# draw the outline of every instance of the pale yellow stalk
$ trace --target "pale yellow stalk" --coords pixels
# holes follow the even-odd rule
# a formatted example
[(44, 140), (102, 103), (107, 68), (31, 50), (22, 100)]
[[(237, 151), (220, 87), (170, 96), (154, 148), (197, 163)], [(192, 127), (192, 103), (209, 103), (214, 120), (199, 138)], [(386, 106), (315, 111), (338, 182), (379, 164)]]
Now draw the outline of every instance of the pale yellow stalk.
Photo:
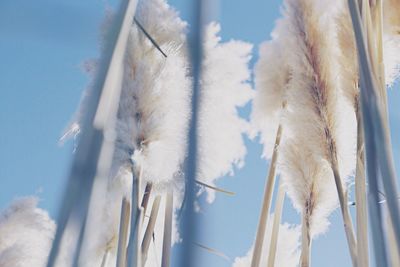
[(169, 267), (170, 265), (171, 252), (171, 248), (172, 242), (171, 244), (172, 234), (173, 212), (173, 197), (172, 192), (168, 192), (166, 198), (165, 214), (164, 223), (163, 245), (161, 267)]
[(119, 267), (125, 267), (126, 265), (127, 246), (128, 236), (128, 231), (130, 219), (130, 204), (129, 200), (125, 197), (122, 199), (121, 214), (120, 222), (119, 235), (118, 245), (117, 256), (117, 261), (116, 266)]
[[(142, 266), (142, 261), (141, 254), (139, 251), (140, 248), (139, 243), (139, 237), (141, 234), (142, 216), (144, 216), (143, 208), (139, 204), (139, 194), (140, 194), (139, 190), (141, 187), (141, 181), (143, 173), (143, 168), (140, 168), (140, 171), (138, 179), (133, 176), (132, 193), (132, 202), (130, 226), (130, 233), (128, 246), (127, 251), (127, 264), (126, 262), (127, 267), (135, 267)], [(135, 172), (132, 166), (132, 174)]]
[(276, 136), (275, 144), (268, 175), (267, 180), (265, 185), (263, 203), (261, 213), (257, 230), (256, 239), (252, 258), (251, 267), (259, 267), (262, 250), (265, 233), (270, 207), (273, 192), (275, 181), (275, 175), (278, 156), (278, 147), (279, 147), (282, 134), (282, 127), (283, 126), (279, 125)]
[(108, 263), (109, 255), (109, 249), (107, 249), (104, 254), (102, 259), (101, 266), (102, 267), (106, 267)]
[(278, 242), (279, 230), (282, 214), (285, 195), (285, 189), (281, 178), (279, 186), (275, 205), (274, 216), (273, 224), (270, 243), (269, 248), (268, 261), (267, 266), (270, 267), (274, 267), (277, 247)]
[(160, 203), (161, 197), (157, 196), (154, 200), (152, 207), (152, 208), (149, 221), (145, 232), (141, 247), (142, 262), (142, 266), (146, 266), (145, 265), (147, 259), (148, 251), (152, 237), (157, 219)]
[(387, 224), (388, 238), (388, 245), (390, 253), (389, 257), (392, 265), (390, 265), (395, 267), (397, 266), (400, 266), (400, 249), (397, 245), (395, 237), (395, 233), (393, 228), (392, 221), (390, 218), (390, 216), (387, 216), (387, 221), (386, 219)]
[(309, 212), (305, 211), (303, 211), (302, 218), (302, 235), (301, 248), (300, 267), (308, 267), (310, 266), (311, 246), (312, 239), (311, 238), (309, 230), (310, 229)]
[(148, 205), (149, 200), (150, 198), (152, 187), (152, 183), (147, 183), (145, 189), (145, 191), (142, 198), (141, 206), (143, 210), (143, 214), (142, 221), (144, 220), (146, 213)]

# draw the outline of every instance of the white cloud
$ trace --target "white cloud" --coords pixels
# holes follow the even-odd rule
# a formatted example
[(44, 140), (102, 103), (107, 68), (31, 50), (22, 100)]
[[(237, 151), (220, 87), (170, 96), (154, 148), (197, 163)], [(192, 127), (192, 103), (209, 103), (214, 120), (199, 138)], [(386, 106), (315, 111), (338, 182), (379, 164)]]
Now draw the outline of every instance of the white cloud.
[[(300, 226), (296, 226), (290, 225), (285, 223), (280, 225), (279, 232), (277, 248), (275, 259), (275, 266), (284, 267), (294, 267), (298, 266), (300, 255)], [(260, 261), (260, 266), (267, 266), (267, 262), (268, 258), (269, 250), (270, 239), (272, 230), (273, 220), (274, 215), (271, 215), (268, 220), (264, 239), (262, 253)], [(251, 263), (254, 245), (252, 246), (244, 257), (236, 257), (232, 266), (233, 267), (250, 267)]]
[(0, 266), (9, 267), (43, 267), (46, 265), (56, 227), (54, 222), (50, 218), (46, 211), (37, 208), (38, 199), (35, 197), (27, 197), (18, 199), (11, 203), (9, 207), (1, 213), (0, 218)]
[[(221, 42), (221, 38), (219, 37), (220, 25), (214, 22), (209, 24), (206, 28), (204, 50), (203, 71), (201, 81), (201, 99), (199, 115), (199, 128), (198, 132), (199, 140), (199, 179), (213, 186), (217, 179), (228, 174), (232, 175), (236, 166), (238, 169), (244, 165), (244, 158), (246, 154), (246, 147), (242, 136), (247, 133), (249, 129), (248, 122), (239, 116), (238, 108), (245, 106), (252, 99), (253, 93), (250, 83), (250, 70), (248, 65), (251, 57), (252, 44), (234, 40), (227, 42)], [(207, 190), (209, 203), (213, 201), (215, 192)]]

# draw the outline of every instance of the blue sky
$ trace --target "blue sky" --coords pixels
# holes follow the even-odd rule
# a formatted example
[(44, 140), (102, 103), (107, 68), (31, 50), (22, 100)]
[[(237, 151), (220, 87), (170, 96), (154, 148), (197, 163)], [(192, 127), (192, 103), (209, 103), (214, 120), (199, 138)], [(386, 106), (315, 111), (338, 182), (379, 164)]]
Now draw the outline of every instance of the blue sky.
[[(58, 145), (58, 140), (77, 106), (82, 92), (89, 83), (89, 78), (81, 70), (81, 63), (86, 59), (98, 56), (98, 38), (99, 28), (106, 4), (114, 4), (119, 1), (71, 0), (40, 0), (34, 1), (12, 0), (1, 0), (0, 5), (0, 123), (1, 127), (0, 136), (0, 208), (3, 208), (16, 197), (35, 194), (41, 198), (40, 206), (49, 211), (51, 216), (55, 218), (71, 159), (72, 145), (70, 141), (62, 147)], [(236, 196), (217, 195), (216, 201), (211, 205), (204, 205), (201, 215), (202, 225), (202, 235), (199, 242), (222, 252), (231, 258), (245, 255), (253, 242), (261, 204), (265, 178), (268, 168), (267, 162), (260, 158), (262, 147), (255, 141), (247, 140), (248, 154), (246, 158), (246, 166), (236, 172), (235, 176), (221, 179), (218, 185), (229, 190), (236, 192)], [(255, 44), (253, 64), (257, 57), (257, 45), (268, 38), (274, 24), (275, 19), (279, 17), (280, 0), (255, 0), (251, 1), (221, 0), (214, 15), (222, 25), (222, 40), (239, 39)], [(331, 217), (332, 224), (328, 233), (313, 241), (312, 261), (314, 266), (351, 266), (339, 211), (335, 211)], [(395, 157), (397, 166), (399, 166), (399, 142), (394, 138), (400, 133), (399, 90), (394, 89), (389, 92), (390, 113)], [(232, 265), (225, 260), (198, 249), (201, 261), (198, 266), (224, 267)], [(189, 20), (190, 0), (173, 0), (169, 2), (180, 11), (184, 19)], [(299, 223), (298, 214), (291, 208), (290, 200), (286, 199), (283, 220), (292, 223)], [(240, 112), (246, 116), (249, 112), (249, 106)]]

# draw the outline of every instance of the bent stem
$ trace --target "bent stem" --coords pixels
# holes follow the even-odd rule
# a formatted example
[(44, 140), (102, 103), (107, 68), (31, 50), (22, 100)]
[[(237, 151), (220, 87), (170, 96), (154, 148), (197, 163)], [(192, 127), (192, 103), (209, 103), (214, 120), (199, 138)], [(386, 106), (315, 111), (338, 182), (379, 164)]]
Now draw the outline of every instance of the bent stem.
[(263, 202), (258, 226), (256, 235), (256, 239), (253, 254), (251, 263), (251, 267), (259, 267), (264, 238), (265, 235), (266, 225), (268, 218), (270, 207), (275, 181), (275, 176), (278, 154), (278, 149), (280, 142), (282, 134), (282, 127), (283, 126), (279, 125), (276, 136), (275, 144), (268, 175), (267, 181), (265, 185)]

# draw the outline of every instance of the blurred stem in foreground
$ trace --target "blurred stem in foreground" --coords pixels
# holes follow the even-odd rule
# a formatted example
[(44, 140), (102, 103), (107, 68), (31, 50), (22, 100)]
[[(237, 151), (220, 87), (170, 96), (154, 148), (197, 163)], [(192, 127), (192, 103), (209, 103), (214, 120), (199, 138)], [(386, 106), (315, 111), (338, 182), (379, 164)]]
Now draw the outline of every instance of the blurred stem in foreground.
[(368, 267), (369, 263), (368, 250), (368, 225), (367, 202), (367, 193), (365, 171), (364, 143), (364, 141), (362, 120), (360, 108), (358, 96), (356, 102), (357, 132), (357, 144), (356, 165), (355, 186), (356, 204), (357, 238), (357, 248), (358, 262), (359, 266), (363, 266)]
[(363, 118), (368, 180), (369, 182), (369, 204), (372, 234), (374, 243), (375, 257), (377, 266), (387, 266), (386, 251), (385, 246), (384, 233), (382, 225), (382, 211), (379, 204), (378, 187), (378, 180), (380, 176), (387, 197), (388, 209), (392, 223), (397, 245), (400, 243), (400, 213), (397, 198), (397, 191), (396, 178), (390, 143), (388, 121), (382, 103), (379, 99), (377, 94), (379, 85), (372, 71), (371, 60), (368, 50), (368, 45), (365, 41), (364, 35), (366, 30), (361, 23), (360, 13), (357, 5), (356, 0), (348, 0), (349, 7), (356, 39), (359, 60), (360, 80), (361, 87), (360, 92), (361, 105)]
[[(47, 264), (48, 267), (57, 266), (57, 256), (61, 253), (72, 261), (73, 266), (77, 266), (81, 248), (85, 234), (85, 226), (87, 222), (89, 207), (89, 202), (93, 199), (92, 188), (95, 193), (102, 191), (102, 188), (96, 188), (96, 180), (105, 180), (107, 175), (114, 149), (114, 134), (115, 122), (121, 90), (123, 57), (125, 53), (130, 28), (136, 8), (137, 0), (123, 0), (109, 32), (97, 77), (93, 86), (93, 93), (88, 102), (85, 114), (82, 121), (81, 135), (72, 164), (66, 189), (63, 198), (57, 222), (57, 228)], [(72, 232), (74, 236), (69, 236), (73, 241), (70, 248), (62, 248), (63, 233)], [(101, 181), (98, 185), (104, 185)]]

